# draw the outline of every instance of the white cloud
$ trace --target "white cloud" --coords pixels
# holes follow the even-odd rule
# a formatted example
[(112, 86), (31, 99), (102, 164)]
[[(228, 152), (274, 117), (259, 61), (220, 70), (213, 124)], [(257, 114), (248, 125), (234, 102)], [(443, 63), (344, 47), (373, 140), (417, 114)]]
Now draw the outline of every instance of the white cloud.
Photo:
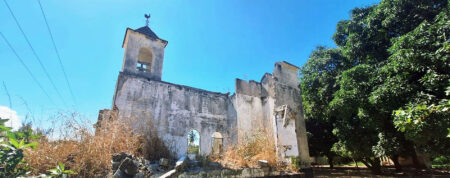
[(13, 110), (8, 107), (4, 106), (0, 106), (0, 118), (5, 119), (9, 119), (9, 121), (4, 124), (8, 127), (12, 127), (15, 131), (16, 130), (22, 126), (21, 119), (21, 117), (17, 115), (17, 112)]

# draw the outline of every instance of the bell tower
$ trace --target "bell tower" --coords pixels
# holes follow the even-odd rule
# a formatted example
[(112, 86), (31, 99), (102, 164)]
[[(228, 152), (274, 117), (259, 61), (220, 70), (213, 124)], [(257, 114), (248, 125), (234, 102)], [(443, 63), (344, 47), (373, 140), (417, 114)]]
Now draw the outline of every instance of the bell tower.
[(161, 80), (162, 71), (164, 56), (164, 50), (168, 43), (167, 41), (159, 38), (149, 27), (149, 21), (150, 15), (145, 14), (146, 21), (146, 25), (143, 27), (134, 30), (127, 27), (123, 43), (122, 48), (124, 48), (124, 56), (122, 70), (121, 72), (128, 74), (132, 74), (144, 77), (155, 80)]

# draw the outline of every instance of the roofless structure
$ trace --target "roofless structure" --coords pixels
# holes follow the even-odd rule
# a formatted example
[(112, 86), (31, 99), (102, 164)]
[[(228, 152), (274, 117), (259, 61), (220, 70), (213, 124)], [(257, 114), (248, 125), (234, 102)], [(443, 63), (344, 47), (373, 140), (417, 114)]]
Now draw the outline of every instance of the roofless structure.
[[(195, 130), (199, 132), (199, 154), (221, 154), (225, 147), (241, 142), (248, 133), (263, 129), (271, 135), (279, 157), (287, 161), (292, 157), (298, 157), (305, 167), (309, 167), (309, 155), (298, 75), (299, 68), (285, 61), (275, 63), (273, 72), (264, 74), (260, 81), (246, 81), (239, 79), (235, 79), (235, 93), (230, 95), (167, 82), (161, 80), (164, 58), (164, 51), (168, 42), (158, 37), (149, 27), (147, 22), (146, 26), (136, 29), (127, 28), (122, 46), (124, 50), (123, 65), (118, 77), (112, 105), (120, 120), (134, 120), (133, 126), (142, 126), (150, 122), (168, 148), (178, 156), (186, 155), (188, 150), (188, 131)], [(99, 120), (106, 119), (110, 110), (101, 110)]]

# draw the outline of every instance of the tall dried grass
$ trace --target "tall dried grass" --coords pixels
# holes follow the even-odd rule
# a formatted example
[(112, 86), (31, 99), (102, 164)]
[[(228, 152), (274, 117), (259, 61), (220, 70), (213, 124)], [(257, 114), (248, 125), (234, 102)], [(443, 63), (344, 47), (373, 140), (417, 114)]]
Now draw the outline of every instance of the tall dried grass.
[(138, 156), (151, 157), (156, 145), (162, 150), (164, 145), (158, 138), (157, 134), (145, 135), (150, 137), (144, 137), (144, 135), (154, 131), (148, 131), (147, 133), (139, 132), (137, 128), (132, 128), (130, 123), (116, 118), (99, 121), (98, 126), (94, 132), (92, 125), (84, 122), (73, 114), (69, 115), (63, 114), (59, 119), (64, 120), (59, 122), (58, 126), (51, 126), (58, 129), (60, 133), (54, 134), (50, 134), (47, 136), (57, 138), (49, 139), (45, 137), (38, 140), (39, 146), (35, 149), (30, 149), (26, 150), (26, 160), (32, 168), (32, 174), (48, 173), (47, 170), (51, 169), (59, 162), (64, 163), (67, 168), (77, 172), (77, 177), (102, 177), (106, 176), (111, 168), (111, 157), (114, 153), (125, 152), (133, 154)]
[(235, 169), (246, 167), (258, 167), (258, 160), (264, 160), (268, 161), (269, 166), (276, 166), (278, 162), (277, 158), (276, 153), (275, 143), (271, 132), (265, 129), (261, 129), (252, 131), (245, 133), (243, 138), (240, 138), (239, 142), (236, 144), (227, 148), (221, 157), (213, 161), (217, 161), (225, 167)]
[[(148, 119), (143, 122), (141, 121), (137, 121), (137, 123), (133, 124), (136, 131), (141, 135), (143, 136), (139, 137), (140, 143), (143, 143), (141, 147), (139, 148), (138, 149), (139, 154), (143, 156), (145, 158), (151, 161), (156, 161), (162, 158), (172, 159), (175, 154), (170, 152), (169, 149), (160, 138), (157, 132), (157, 128), (155, 126), (152, 121), (152, 119)], [(132, 121), (136, 121), (137, 120), (131, 119)], [(152, 118), (148, 116), (147, 116), (147, 118)]]

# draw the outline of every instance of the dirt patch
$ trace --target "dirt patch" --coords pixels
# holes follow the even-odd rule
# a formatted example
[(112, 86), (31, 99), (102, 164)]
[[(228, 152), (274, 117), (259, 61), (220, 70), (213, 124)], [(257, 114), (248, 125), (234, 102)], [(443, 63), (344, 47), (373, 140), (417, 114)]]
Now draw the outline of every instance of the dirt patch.
[(450, 177), (450, 174), (449, 170), (436, 169), (424, 170), (420, 170), (410, 169), (404, 168), (404, 172), (395, 172), (395, 169), (392, 167), (384, 167), (382, 175), (376, 175), (372, 174), (368, 168), (342, 167), (336, 167), (332, 169), (325, 167), (313, 167), (314, 177), (322, 178), (329, 177), (384, 177), (424, 177)]

